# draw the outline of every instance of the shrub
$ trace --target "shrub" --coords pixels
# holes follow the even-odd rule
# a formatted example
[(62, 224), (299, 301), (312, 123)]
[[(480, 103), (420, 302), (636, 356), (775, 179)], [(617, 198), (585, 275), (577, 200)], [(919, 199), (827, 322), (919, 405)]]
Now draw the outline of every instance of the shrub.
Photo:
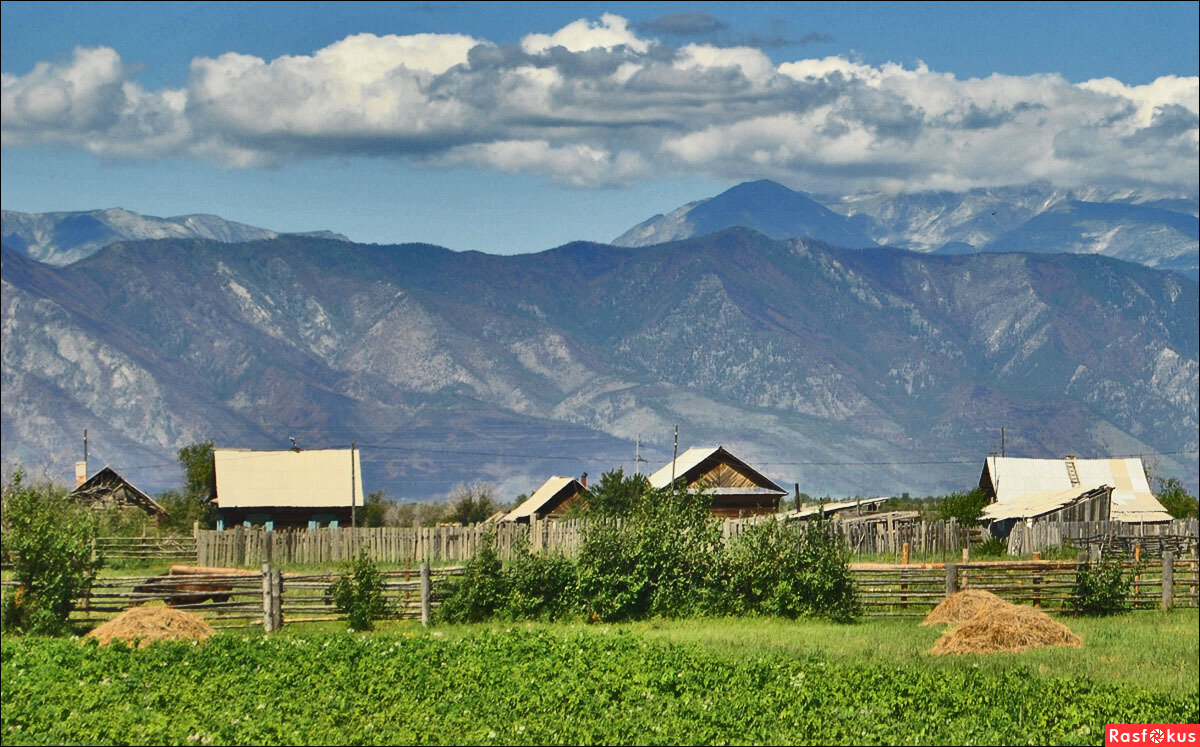
[(6, 593), (0, 606), (0, 622), (5, 630), (54, 635), (69, 632), (68, 618), (77, 600), (89, 590), (102, 561), (92, 553), (92, 541), (97, 535), (96, 520), (90, 509), (82, 508), (67, 498), (65, 491), (48, 485), (38, 486), (27, 484), (20, 468), (3, 491), (3, 553), (13, 565), (13, 575), (18, 587), (12, 592)]
[(1072, 596), (1072, 607), (1077, 614), (1101, 616), (1127, 612), (1131, 609), (1129, 598), (1132, 579), (1136, 572), (1128, 574), (1124, 573), (1119, 560), (1107, 557), (1098, 562), (1081, 565), (1078, 570)]
[(990, 536), (978, 545), (974, 552), (975, 556), (986, 557), (1001, 557), (1007, 554), (1007, 544), (1006, 540), (999, 537)]
[(502, 565), (494, 547), (494, 536), (489, 533), (484, 539), (475, 555), (466, 562), (463, 577), (448, 584), (447, 596), (437, 610), (437, 618), (446, 622), (459, 623), (478, 622), (491, 618), (500, 610), (505, 608), (509, 591), (506, 580), (502, 572)]
[(578, 611), (577, 573), (575, 563), (559, 554), (522, 554), (503, 571), (504, 583), (508, 593), (502, 615), (514, 619), (559, 620), (570, 616)]
[(989, 499), (985, 491), (979, 487), (969, 492), (957, 492), (946, 495), (939, 500), (937, 506), (937, 515), (939, 519), (944, 520), (955, 519), (962, 526), (968, 527), (978, 525), (978, 519), (984, 508), (988, 505)]
[(1172, 517), (1177, 519), (1186, 518), (1195, 518), (1200, 516), (1200, 504), (1197, 497), (1189, 494), (1179, 479), (1174, 477), (1156, 479), (1157, 488), (1155, 492), (1157, 499)]
[(729, 578), (730, 610), (736, 612), (755, 612), (786, 617), (819, 616), (838, 621), (850, 621), (860, 613), (854, 583), (847, 566), (848, 550), (830, 521), (819, 519), (799, 526), (789, 526), (773, 520), (755, 526), (740, 536), (729, 550)]
[(341, 575), (330, 587), (328, 592), (332, 597), (338, 611), (347, 615), (350, 628), (359, 631), (373, 629), (373, 620), (383, 617), (387, 614), (388, 608), (383, 595), (383, 583), (381, 575), (364, 550), (356, 560), (352, 561)]

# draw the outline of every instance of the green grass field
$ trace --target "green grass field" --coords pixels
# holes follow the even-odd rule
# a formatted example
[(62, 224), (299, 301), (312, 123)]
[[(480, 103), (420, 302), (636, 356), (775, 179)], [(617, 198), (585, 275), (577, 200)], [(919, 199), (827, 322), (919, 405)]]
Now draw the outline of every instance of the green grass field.
[(1084, 639), (1084, 646), (1010, 654), (937, 657), (925, 653), (941, 631), (910, 620), (873, 620), (850, 625), (764, 618), (724, 618), (609, 625), (527, 623), (422, 627), (412, 622), (383, 623), (373, 634), (350, 634), (338, 623), (295, 625), (274, 636), (221, 634), (204, 644), (159, 643), (142, 650), (97, 648), (75, 640), (5, 637), (0, 645), (1, 731), (4, 744), (273, 744), (277, 743), (582, 744), (598, 743), (953, 744), (1041, 743), (1100, 744), (1103, 724), (1196, 721), (1200, 716), (1200, 633), (1195, 609), (1167, 613), (1143, 612), (1103, 619), (1061, 618)]

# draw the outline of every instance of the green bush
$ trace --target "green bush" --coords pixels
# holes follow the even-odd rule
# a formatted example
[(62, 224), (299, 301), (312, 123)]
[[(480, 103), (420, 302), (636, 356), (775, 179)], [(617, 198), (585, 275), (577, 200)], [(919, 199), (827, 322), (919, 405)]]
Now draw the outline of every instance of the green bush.
[(838, 621), (852, 621), (860, 612), (854, 583), (848, 569), (848, 550), (830, 521), (818, 520), (795, 526), (772, 520), (753, 527), (739, 537), (729, 550), (729, 599), (731, 612), (753, 612), (787, 617), (818, 616)]
[(1200, 505), (1196, 496), (1189, 494), (1179, 479), (1174, 477), (1156, 479), (1157, 489), (1155, 493), (1158, 500), (1171, 516), (1177, 519), (1186, 518), (1197, 518), (1200, 514)]
[(493, 536), (488, 534), (475, 554), (465, 565), (463, 576), (449, 583), (446, 597), (437, 610), (437, 618), (442, 621), (456, 623), (469, 623), (478, 622), (491, 618), (506, 607), (509, 593), (507, 581), (503, 573), (502, 564), (495, 550)]
[(1007, 555), (1007, 544), (1006, 540), (999, 537), (990, 536), (976, 547), (972, 554), (978, 557), (1001, 557)]
[(1137, 572), (1126, 574), (1123, 570), (1119, 559), (1106, 557), (1099, 562), (1081, 565), (1078, 571), (1072, 594), (1072, 607), (1077, 614), (1100, 616), (1128, 612), (1131, 608), (1129, 597), (1133, 577)]
[(69, 633), (68, 618), (78, 599), (88, 591), (102, 562), (101, 558), (93, 557), (92, 541), (97, 535), (96, 518), (90, 509), (83, 508), (67, 498), (66, 491), (49, 485), (38, 486), (26, 483), (23, 471), (19, 468), (3, 492), (3, 554), (12, 564), (16, 589), (6, 593), (0, 605), (0, 622), (4, 630), (52, 635)]
[(558, 620), (570, 617), (578, 612), (578, 587), (576, 566), (572, 561), (558, 554), (545, 553), (541, 554), (521, 554), (503, 570), (504, 584), (508, 593), (500, 614), (511, 619)]
[(988, 494), (980, 487), (968, 492), (955, 492), (942, 497), (937, 504), (937, 518), (943, 520), (955, 519), (961, 526), (969, 527), (978, 525), (980, 515), (989, 502)]
[(381, 575), (367, 553), (363, 551), (356, 560), (352, 561), (338, 579), (330, 586), (328, 591), (338, 611), (347, 615), (350, 628), (359, 631), (373, 629), (373, 620), (383, 617), (388, 613), (388, 607), (383, 595), (383, 583)]

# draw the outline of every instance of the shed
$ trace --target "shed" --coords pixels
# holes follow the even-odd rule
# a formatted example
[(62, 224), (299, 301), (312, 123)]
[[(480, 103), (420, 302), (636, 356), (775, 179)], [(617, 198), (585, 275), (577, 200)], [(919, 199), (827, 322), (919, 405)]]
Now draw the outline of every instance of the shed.
[(1110, 513), (1113, 487), (1105, 485), (1082, 487), (1076, 486), (1067, 490), (1034, 492), (1022, 494), (1007, 501), (992, 503), (985, 507), (980, 517), (982, 521), (990, 523), (990, 533), (996, 537), (1007, 537), (1013, 525), (1019, 521), (1032, 522), (1056, 522), (1105, 520)]
[(732, 518), (775, 513), (778, 509), (780, 500), (788, 492), (722, 447), (692, 447), (649, 477), (649, 484), (656, 489), (666, 489), (670, 487), (673, 475), (676, 481), (682, 479), (689, 492), (694, 493), (702, 490), (712, 494), (713, 500), (710, 510), (713, 515)]
[(353, 507), (363, 506), (363, 491), (358, 451), (351, 449), (259, 451), (240, 449), (213, 449), (216, 480), (216, 502), (219, 509), (218, 530), (235, 525), (262, 525), (269, 529), (350, 525)]
[[(1112, 486), (1109, 513), (1103, 516), (1096, 510), (1090, 511), (1083, 520), (1110, 520), (1137, 523), (1166, 522), (1172, 518), (1154, 496), (1149, 487), (1141, 460), (1137, 458), (1080, 459), (1070, 456), (1063, 459), (1036, 459), (990, 456), (985, 461), (979, 486), (987, 492), (993, 503), (1009, 503), (1024, 496), (1074, 491), (1077, 496), (1092, 488), (1103, 485)], [(1100, 506), (1093, 501), (1089, 505)]]
[(96, 509), (101, 509), (111, 507), (136, 508), (157, 519), (166, 516), (166, 510), (145, 493), (131, 483), (110, 467), (106, 466), (80, 485), (68, 495), (73, 500)]
[(504, 521), (527, 523), (532, 519), (556, 518), (562, 515), (570, 505), (576, 502), (586, 489), (583, 483), (576, 479), (570, 477), (552, 476), (535, 491), (533, 495), (499, 520)]

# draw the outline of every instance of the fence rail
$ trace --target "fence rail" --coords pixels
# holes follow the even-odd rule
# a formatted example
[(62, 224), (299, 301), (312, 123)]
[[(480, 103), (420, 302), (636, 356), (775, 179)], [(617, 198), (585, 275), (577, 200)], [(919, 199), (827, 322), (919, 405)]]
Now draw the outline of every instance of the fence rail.
[(109, 559), (162, 560), (187, 560), (194, 559), (196, 554), (196, 539), (192, 537), (170, 537), (96, 537), (92, 543), (93, 553), (97, 554)]

